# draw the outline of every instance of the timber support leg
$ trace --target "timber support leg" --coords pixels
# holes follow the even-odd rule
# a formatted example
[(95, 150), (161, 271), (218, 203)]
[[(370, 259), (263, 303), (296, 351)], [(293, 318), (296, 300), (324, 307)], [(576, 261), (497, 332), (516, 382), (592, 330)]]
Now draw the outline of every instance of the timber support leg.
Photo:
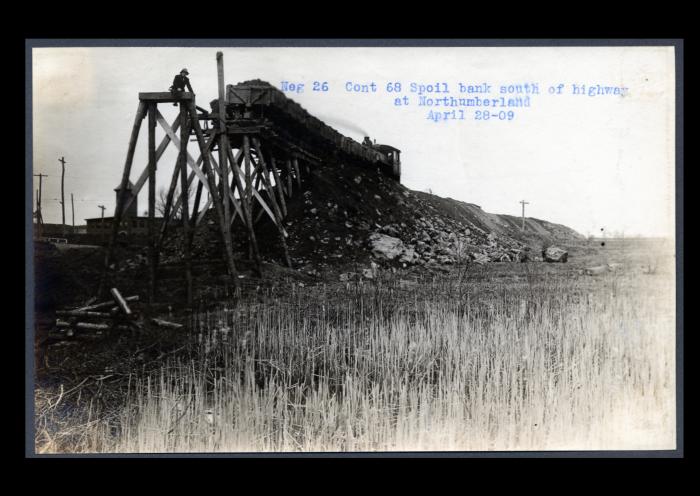
[(295, 172), (298, 187), (299, 187), (300, 190), (302, 188), (301, 177), (300, 169), (299, 167), (297, 158), (295, 157), (293, 160), (293, 164)]
[(180, 103), (180, 112), (182, 124), (181, 129), (181, 145), (179, 157), (179, 166), (181, 186), (181, 196), (182, 200), (181, 211), (181, 219), (183, 234), (184, 255), (185, 261), (184, 268), (186, 284), (186, 299), (188, 308), (192, 308), (193, 298), (192, 278), (191, 265), (191, 249), (189, 227), (189, 193), (187, 172), (185, 166), (187, 150), (187, 144), (189, 140), (189, 131), (190, 127), (187, 118), (187, 111), (184, 106)]
[(279, 203), (281, 208), (282, 218), (287, 218), (287, 210), (283, 185), (278, 171), (276, 162), (274, 156), (270, 153), (270, 164), (272, 171), (273, 176), (275, 180), (275, 184), (274, 188), (278, 195)]
[(148, 302), (151, 306), (155, 301), (156, 267), (157, 263), (155, 239), (156, 230), (155, 221), (155, 204), (156, 182), (155, 138), (156, 118), (156, 104), (150, 102), (148, 112), (148, 151), (149, 161), (148, 184), (148, 250), (149, 268), (148, 291)]
[(262, 154), (259, 140), (257, 138), (253, 138), (253, 142), (258, 152), (259, 164), (262, 170), (259, 175), (262, 179), (263, 184), (266, 190), (272, 206), (283, 251), (285, 264), (290, 268), (292, 268), (291, 260), (289, 254), (286, 242), (286, 232), (284, 228), (281, 212), (276, 200), (274, 192), (268, 180), (269, 174), (264, 158)]
[(238, 272), (235, 265), (233, 254), (230, 226), (224, 219), (223, 206), (222, 200), (218, 194), (215, 178), (214, 178), (206, 144), (198, 119), (193, 102), (188, 102), (190, 118), (203, 158), (203, 164), (205, 169), (210, 192), (219, 221), (225, 250), (225, 257), (228, 268), (229, 274), (232, 278), (236, 293), (240, 295), (240, 282), (238, 279)]
[(287, 186), (287, 195), (290, 199), (292, 196), (293, 189), (292, 184), (293, 177), (291, 165), (291, 160), (286, 158), (285, 163), (286, 172)]
[(255, 262), (256, 268), (259, 276), (262, 277), (262, 268), (261, 259), (254, 230), (251, 210), (249, 205), (245, 202), (246, 193), (241, 180), (243, 174), (238, 165), (238, 161), (233, 157), (232, 153), (229, 149), (229, 160), (231, 164), (233, 175), (233, 180), (238, 191), (242, 210), (244, 215), (243, 221), (248, 232), (248, 239)]
[(141, 100), (138, 106), (134, 123), (131, 134), (118, 197), (110, 236), (106, 253), (103, 270), (97, 292), (98, 297), (101, 297), (104, 293), (107, 275), (114, 253), (114, 249), (127, 195), (127, 189), (135, 150), (142, 121), (145, 117), (147, 112), (147, 104)]

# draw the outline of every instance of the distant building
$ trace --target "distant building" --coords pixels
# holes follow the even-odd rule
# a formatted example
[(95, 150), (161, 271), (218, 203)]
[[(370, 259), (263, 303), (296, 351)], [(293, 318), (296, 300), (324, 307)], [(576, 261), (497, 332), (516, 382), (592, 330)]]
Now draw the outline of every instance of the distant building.
[[(59, 236), (63, 233), (65, 228), (65, 232), (69, 232), (71, 226), (59, 224), (44, 223), (40, 226), (43, 235), (50, 236)], [(34, 223), (35, 233), (38, 227), (38, 224)]]
[[(139, 237), (148, 235), (148, 217), (131, 216), (133, 217), (122, 217), (119, 233), (123, 233), (130, 237), (133, 236)], [(108, 238), (111, 232), (114, 219), (113, 215), (108, 217), (101, 217), (86, 219), (87, 225), (87, 234), (96, 235), (102, 235)], [(158, 229), (163, 218), (155, 218), (156, 225)]]
[[(134, 184), (129, 180), (126, 189), (126, 201), (132, 200), (131, 203), (127, 209), (123, 214), (124, 217), (138, 217), (138, 209), (137, 202), (138, 196), (133, 194)], [(121, 184), (114, 189), (116, 193), (116, 199), (119, 200), (119, 193), (121, 189)]]
[[(138, 216), (138, 212), (137, 195), (133, 194), (134, 185), (129, 181), (127, 187), (127, 200), (132, 199), (131, 203), (123, 214), (120, 227), (118, 233), (125, 235), (130, 238), (146, 238), (148, 231), (148, 216)], [(87, 234), (98, 236), (104, 240), (108, 240), (111, 233), (114, 217), (111, 216), (107, 217), (98, 217), (85, 219), (87, 224)], [(155, 218), (156, 229), (160, 229), (162, 218)], [(113, 190), (116, 192), (116, 199), (118, 200), (121, 188), (119, 186)]]
[(78, 226), (67, 225), (46, 223), (40, 225), (35, 222), (33, 225), (34, 233), (34, 238), (41, 237), (61, 238), (74, 233), (78, 231)]

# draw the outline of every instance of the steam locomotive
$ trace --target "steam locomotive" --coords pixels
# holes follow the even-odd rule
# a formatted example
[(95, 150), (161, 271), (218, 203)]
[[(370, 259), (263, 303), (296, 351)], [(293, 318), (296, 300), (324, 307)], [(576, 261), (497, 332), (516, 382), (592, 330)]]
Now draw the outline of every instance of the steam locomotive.
[[(242, 126), (273, 126), (276, 133), (281, 133), (288, 139), (314, 154), (338, 160), (351, 160), (366, 165), (377, 166), (383, 173), (399, 182), (401, 174), (400, 150), (387, 144), (375, 144), (366, 137), (364, 142), (360, 143), (340, 133), (309, 113), (297, 103), (287, 97), (283, 92), (266, 82), (259, 80), (252, 80), (234, 85), (226, 85), (226, 118), (228, 122), (233, 121)], [(211, 104), (212, 112), (218, 112), (218, 100), (213, 100)]]

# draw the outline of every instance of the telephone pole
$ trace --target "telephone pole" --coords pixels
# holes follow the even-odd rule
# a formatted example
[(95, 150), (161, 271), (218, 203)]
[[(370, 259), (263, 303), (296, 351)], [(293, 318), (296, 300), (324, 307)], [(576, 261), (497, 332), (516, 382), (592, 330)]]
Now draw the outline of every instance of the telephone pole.
[(62, 216), (62, 230), (64, 237), (66, 233), (65, 210), (64, 186), (65, 166), (65, 160), (63, 156), (59, 160), (62, 166), (61, 185), (61, 194)]
[(104, 212), (106, 208), (106, 207), (102, 205), (98, 205), (98, 209), (99, 207), (101, 210), (101, 217), (103, 220), (104, 216)]
[(525, 205), (528, 204), (529, 204), (529, 202), (522, 200), (520, 202), (522, 205), (522, 225), (521, 230), (524, 231), (525, 229)]
[(75, 227), (74, 207), (74, 200), (73, 193), (71, 193), (71, 198), (72, 216), (72, 226)]
[(39, 186), (37, 198), (37, 224), (43, 224), (43, 218), (41, 209), (42, 187), (42, 178), (48, 176), (40, 173), (41, 174), (34, 174), (33, 177), (39, 177)]

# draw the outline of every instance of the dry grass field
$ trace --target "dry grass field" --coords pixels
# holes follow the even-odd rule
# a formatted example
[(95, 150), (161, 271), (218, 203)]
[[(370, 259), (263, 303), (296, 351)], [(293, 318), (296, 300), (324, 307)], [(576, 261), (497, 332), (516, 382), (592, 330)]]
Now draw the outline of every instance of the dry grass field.
[[(230, 305), (223, 300), (219, 307), (195, 315), (179, 352), (163, 357), (157, 368), (134, 372), (123, 383), (119, 402), (108, 407), (91, 397), (75, 398), (56, 406), (57, 391), (36, 390), (36, 449), (38, 453), (273, 452), (563, 450), (675, 449), (675, 269), (672, 244), (656, 240), (608, 240), (603, 248), (598, 241), (573, 248), (567, 264), (514, 263), (456, 266), (449, 274), (418, 275), (384, 272), (376, 280), (289, 286), (284, 292), (258, 294)], [(615, 269), (596, 276), (585, 275), (584, 267), (611, 264)]]

